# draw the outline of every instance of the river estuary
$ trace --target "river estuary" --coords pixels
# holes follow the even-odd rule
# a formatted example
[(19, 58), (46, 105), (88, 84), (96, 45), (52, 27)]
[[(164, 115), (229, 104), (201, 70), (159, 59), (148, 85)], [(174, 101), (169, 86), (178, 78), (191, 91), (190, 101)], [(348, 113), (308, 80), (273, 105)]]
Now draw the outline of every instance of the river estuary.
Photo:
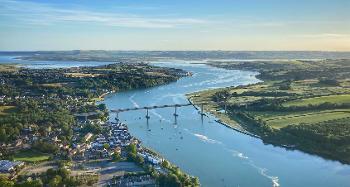
[[(217, 123), (214, 117), (206, 117), (202, 119), (197, 110), (191, 106), (178, 108), (178, 116), (175, 124), (174, 109), (168, 108), (151, 110), (148, 124), (145, 115), (145, 111), (133, 111), (119, 114), (120, 119), (128, 125), (130, 132), (147, 146), (158, 152), (167, 159), (189, 174), (199, 177), (202, 186), (238, 186), (243, 187), (268, 186), (285, 186), (290, 187), (303, 186), (307, 187), (311, 186), (324, 187), (322, 186), (341, 187), (350, 186), (350, 166), (342, 164), (298, 151), (292, 151), (270, 145), (263, 144), (261, 140), (242, 134)], [(176, 82), (166, 85), (145, 89), (135, 90), (107, 95), (104, 102), (109, 109), (125, 108), (143, 106), (188, 103), (185, 94), (206, 89), (255, 83), (260, 81), (254, 77), (258, 73), (252, 72), (227, 70), (215, 68), (202, 64), (194, 64), (177, 61), (173, 62), (156, 62), (154, 65), (179, 68), (192, 72), (194, 76), (182, 78)], [(33, 62), (14, 60), (8, 57), (1, 57), (0, 61), (8, 63), (19, 63), (30, 68), (46, 68), (80, 66), (73, 62)], [(101, 63), (85, 62), (78, 62), (82, 65), (101, 65)], [(110, 119), (114, 119), (113, 113)]]
[[(204, 117), (203, 121), (194, 106), (178, 108), (178, 116), (175, 124), (174, 109), (170, 108), (151, 110), (148, 124), (145, 118), (145, 111), (136, 111), (119, 114), (121, 120), (128, 124), (131, 133), (142, 141), (144, 145), (153, 149), (191, 175), (198, 176), (203, 186), (288, 186), (292, 187), (299, 186), (350, 186), (350, 166), (327, 160), (298, 151), (290, 151), (283, 148), (263, 144), (261, 140), (237, 132), (215, 122), (213, 117)], [(254, 83), (260, 81), (254, 77), (258, 73), (243, 71), (237, 71), (220, 69), (201, 64), (178, 62), (158, 63), (155, 65), (179, 68), (192, 72), (194, 76), (183, 78), (176, 82), (167, 85), (146, 89), (130, 91), (108, 95), (104, 102), (109, 109), (171, 104), (179, 104), (188, 102), (184, 94), (206, 89)], [(113, 113), (110, 119), (114, 119)]]

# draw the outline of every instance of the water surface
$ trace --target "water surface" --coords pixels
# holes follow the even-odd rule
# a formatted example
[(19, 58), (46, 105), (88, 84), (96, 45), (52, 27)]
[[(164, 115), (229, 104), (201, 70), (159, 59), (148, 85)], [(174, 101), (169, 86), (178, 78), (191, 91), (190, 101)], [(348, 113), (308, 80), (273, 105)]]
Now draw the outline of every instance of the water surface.
[[(287, 186), (291, 187), (300, 186), (350, 186), (350, 167), (333, 161), (325, 160), (317, 156), (310, 155), (299, 151), (292, 151), (270, 145), (263, 144), (261, 140), (237, 132), (215, 122), (214, 117), (202, 118), (194, 107), (190, 106), (178, 109), (178, 116), (176, 120), (173, 114), (175, 110), (171, 108), (150, 110), (151, 117), (147, 124), (145, 117), (145, 111), (134, 111), (120, 114), (120, 119), (128, 124), (131, 133), (142, 141), (144, 145), (154, 149), (186, 172), (199, 177), (203, 186), (242, 186), (250, 187), (257, 186)], [(248, 84), (260, 81), (255, 78), (256, 72), (239, 71), (219, 69), (200, 64), (192, 64), (176, 61), (178, 62), (161, 63), (159, 62), (155, 65), (180, 68), (194, 73), (193, 77), (185, 77), (176, 82), (170, 84), (147, 89), (136, 90), (108, 95), (104, 101), (109, 109), (181, 103), (188, 103), (185, 94), (205, 89)]]
[[(290, 151), (283, 148), (263, 144), (261, 140), (237, 132), (214, 122), (214, 117), (202, 118), (193, 107), (189, 106), (178, 109), (179, 116), (175, 121), (173, 108), (150, 110), (151, 118), (147, 124), (144, 111), (136, 111), (120, 114), (120, 118), (128, 124), (131, 133), (142, 141), (144, 145), (148, 146), (160, 153), (166, 158), (178, 166), (186, 172), (199, 177), (203, 186), (244, 186), (248, 187), (261, 186), (283, 186), (294, 187), (298, 186), (343, 187), (350, 186), (350, 166), (341, 164), (338, 162), (326, 160), (319, 157), (303, 153), (299, 151)], [(187, 103), (186, 93), (213, 88), (254, 83), (260, 81), (254, 77), (258, 73), (252, 72), (227, 70), (210, 67), (202, 64), (192, 64), (179, 61), (167, 62), (154, 64), (161, 66), (181, 68), (194, 73), (193, 77), (185, 77), (176, 82), (170, 84), (147, 89), (136, 90), (113, 94), (106, 97), (105, 102), (109, 109), (180, 103)], [(8, 56), (0, 56), (0, 64), (20, 64), (25, 67), (32, 68), (58, 68), (88, 66), (94, 66), (112, 63), (113, 62), (102, 62), (50, 61), (46, 62), (17, 60)]]
[(86, 66), (84, 67), (89, 67), (103, 65), (115, 63), (116, 62), (102, 62), (88, 61), (84, 62), (76, 61), (32, 61), (17, 59), (16, 56), (6, 56), (0, 55), (0, 64), (17, 64), (22, 67), (34, 69), (43, 69), (62, 68), (79, 67)]

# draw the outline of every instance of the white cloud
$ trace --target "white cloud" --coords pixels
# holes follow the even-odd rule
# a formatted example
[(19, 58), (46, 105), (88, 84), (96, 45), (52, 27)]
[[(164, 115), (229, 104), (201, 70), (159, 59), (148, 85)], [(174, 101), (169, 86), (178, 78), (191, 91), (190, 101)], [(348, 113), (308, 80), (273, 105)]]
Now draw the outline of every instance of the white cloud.
[(308, 38), (324, 38), (331, 39), (346, 38), (350, 38), (350, 34), (346, 34), (332, 33), (317, 33), (313, 34), (309, 34), (297, 35), (297, 37)]
[(143, 28), (172, 28), (182, 26), (189, 26), (195, 24), (205, 24), (205, 20), (190, 18), (185, 18), (157, 16), (157, 18), (142, 15), (128, 14), (109, 13), (76, 9), (64, 9), (49, 4), (17, 1), (13, 0), (0, 0), (0, 16), (7, 17), (21, 21), (26, 24), (41, 25), (48, 25), (62, 22), (79, 23), (93, 23), (108, 26), (120, 27)]

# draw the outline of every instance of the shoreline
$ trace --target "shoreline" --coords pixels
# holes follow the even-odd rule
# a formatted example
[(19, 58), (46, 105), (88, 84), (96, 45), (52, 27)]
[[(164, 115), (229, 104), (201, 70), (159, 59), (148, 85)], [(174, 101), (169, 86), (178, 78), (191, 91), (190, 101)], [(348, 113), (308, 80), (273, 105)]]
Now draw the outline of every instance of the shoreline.
[[(219, 117), (215, 115), (210, 112), (208, 112), (217, 118), (217, 119), (213, 120), (216, 122), (226, 127), (235, 131), (252, 137), (261, 139), (261, 137), (248, 131), (237, 128), (230, 125), (222, 121), (221, 121), (220, 117)], [(193, 101), (189, 98), (186, 99), (193, 105), (193, 106), (199, 113), (200, 111), (200, 110), (194, 101)], [(205, 113), (202, 115), (204, 115), (209, 118), (210, 116)]]
[[(344, 156), (339, 150), (344, 148), (347, 145), (337, 144), (333, 141), (326, 144), (321, 144), (311, 136), (312, 138), (297, 134), (293, 135), (287, 133), (294, 130), (292, 124), (288, 130), (280, 131), (272, 128), (274, 127), (261, 125), (261, 122), (255, 119), (245, 119), (245, 116), (236, 116), (235, 112), (226, 114), (223, 114), (218, 110), (224, 107), (215, 102), (215, 104), (210, 104), (211, 106), (207, 111), (217, 118), (216, 122), (243, 134), (260, 139), (265, 144), (270, 144), (270, 145), (283, 148), (287, 150), (296, 150), (311, 155), (319, 157), (326, 160), (338, 162), (342, 164), (349, 165), (349, 158), (345, 155), (349, 153), (344, 152)], [(212, 100), (212, 96), (224, 88), (216, 88), (214, 89), (209, 89), (187, 94), (187, 99), (193, 103), (207, 102)], [(262, 81), (256, 84), (265, 84), (272, 87), (269, 83), (273, 82), (266, 75), (262, 77), (260, 71), (254, 70), (259, 73), (254, 77)], [(345, 90), (344, 92), (332, 92), (326, 95), (339, 95), (348, 94)], [(233, 86), (227, 90), (234, 89), (240, 90), (241, 86)], [(219, 68), (230, 69), (223, 66), (216, 66), (209, 63), (208, 65)], [(244, 130), (235, 127), (235, 123), (244, 128)], [(321, 126), (323, 124), (319, 122), (317, 123), (310, 123)], [(318, 96), (311, 95), (313, 96), (302, 98), (313, 98)], [(337, 106), (331, 109), (335, 110), (341, 106)], [(342, 120), (346, 118), (338, 118), (334, 120)], [(339, 86), (336, 88), (346, 88), (343, 86)], [(321, 108), (320, 111), (328, 109)], [(324, 137), (321, 141), (326, 141)], [(326, 96), (321, 94), (320, 94), (320, 96)], [(246, 70), (248, 69), (244, 68), (242, 69)], [(291, 111), (292, 113), (297, 111)], [(325, 123), (328, 121), (322, 121)], [(259, 124), (257, 126), (253, 124)], [(338, 127), (334, 127), (335, 130)], [(306, 78), (302, 80), (308, 79)]]
[[(196, 178), (199, 180), (197, 176), (195, 176), (191, 175), (186, 172), (185, 172), (178, 166), (167, 159), (161, 154), (147, 146), (144, 145), (141, 140), (134, 136), (132, 136), (132, 138), (138, 141), (141, 149), (142, 149), (155, 157), (157, 157), (161, 162), (159, 165), (162, 169), (158, 171), (161, 175), (162, 173), (162, 171), (167, 171), (170, 173), (171, 173), (172, 167), (177, 168), (179, 168), (182, 173), (187, 176), (194, 179)], [(108, 91), (108, 92), (101, 94), (98, 99), (100, 100), (94, 100), (95, 105), (96, 104), (100, 102), (104, 101), (105, 96), (109, 95), (110, 94), (115, 94), (118, 92), (116, 91)], [(122, 123), (128, 126), (128, 124), (124, 122), (120, 122), (112, 120), (113, 121), (107, 120), (105, 122), (111, 121), (109, 122), (114, 123)], [(169, 168), (161, 166), (164, 161), (169, 163), (170, 165), (168, 166)], [(108, 117), (110, 117), (110, 114), (108, 110)]]

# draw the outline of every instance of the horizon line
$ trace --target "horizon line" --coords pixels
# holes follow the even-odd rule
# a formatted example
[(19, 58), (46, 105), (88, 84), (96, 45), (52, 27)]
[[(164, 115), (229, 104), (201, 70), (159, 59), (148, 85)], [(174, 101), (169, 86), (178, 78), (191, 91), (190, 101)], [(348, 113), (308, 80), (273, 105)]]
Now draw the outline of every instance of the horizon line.
[(108, 51), (113, 52), (111, 51), (130, 52), (221, 52), (269, 52), (340, 52), (338, 53), (346, 52), (350, 52), (350, 50), (346, 51), (347, 50), (148, 50), (128, 49), (101, 49), (71, 49), (69, 50), (0, 50), (0, 52), (60, 52), (79, 51)]

